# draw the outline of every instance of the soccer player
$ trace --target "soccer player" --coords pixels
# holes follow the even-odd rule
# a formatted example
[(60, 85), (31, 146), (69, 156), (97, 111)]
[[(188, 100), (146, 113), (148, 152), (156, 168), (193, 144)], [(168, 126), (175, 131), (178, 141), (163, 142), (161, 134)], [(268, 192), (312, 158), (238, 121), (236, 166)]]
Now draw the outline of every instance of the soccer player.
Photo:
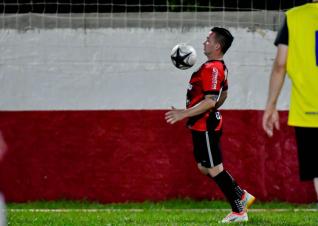
[(165, 114), (166, 123), (173, 124), (188, 117), (187, 127), (191, 129), (194, 150), (194, 154), (198, 168), (203, 174), (208, 176), (214, 180), (221, 190), (231, 205), (232, 212), (223, 219), (221, 223), (239, 222), (248, 221), (247, 210), (256, 198), (241, 188), (230, 174), (230, 173), (223, 168), (220, 144), (220, 140), (222, 133), (222, 123), (223, 119), (221, 113), (217, 110), (224, 102), (227, 96), (228, 83), (227, 80), (228, 71), (222, 57), (227, 51), (231, 45), (234, 38), (228, 30), (220, 27), (212, 28), (203, 44), (204, 46), (204, 52), (208, 60), (195, 72), (191, 76), (187, 93), (187, 98), (186, 109), (173, 109)]
[(318, 137), (318, 1), (314, 0), (314, 3), (309, 3), (292, 9), (287, 11), (285, 20), (282, 27), (277, 36), (275, 42), (277, 49), (276, 57), (271, 72), (267, 104), (263, 116), (262, 126), (268, 136), (273, 137), (274, 127), (279, 130), (279, 115), (276, 106), (279, 95), (284, 82), (286, 70), (292, 82), (290, 106), (288, 120), (288, 125), (295, 127), (296, 140), (298, 149), (298, 154), (300, 174), (300, 179), (303, 181), (313, 180), (318, 199), (318, 188), (317, 145), (316, 141)]

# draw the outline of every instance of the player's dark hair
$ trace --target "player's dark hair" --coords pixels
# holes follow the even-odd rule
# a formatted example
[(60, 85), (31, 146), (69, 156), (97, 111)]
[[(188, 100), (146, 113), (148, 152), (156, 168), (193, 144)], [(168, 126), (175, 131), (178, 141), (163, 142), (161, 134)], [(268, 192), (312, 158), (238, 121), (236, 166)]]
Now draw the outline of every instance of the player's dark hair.
[(214, 27), (210, 30), (216, 34), (215, 36), (218, 43), (220, 43), (221, 47), (221, 50), (224, 55), (230, 47), (234, 39), (234, 38), (230, 32), (227, 29), (219, 27)]

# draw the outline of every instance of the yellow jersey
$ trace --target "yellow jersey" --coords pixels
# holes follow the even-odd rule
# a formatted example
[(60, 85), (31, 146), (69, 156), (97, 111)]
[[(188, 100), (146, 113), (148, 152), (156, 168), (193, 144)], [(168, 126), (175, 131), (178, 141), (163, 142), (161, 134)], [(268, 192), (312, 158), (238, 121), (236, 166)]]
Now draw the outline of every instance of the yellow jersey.
[(309, 3), (286, 11), (288, 32), (288, 45), (287, 68), (287, 72), (292, 82), (290, 108), (288, 120), (288, 124), (292, 126), (307, 127), (318, 127), (318, 3)]

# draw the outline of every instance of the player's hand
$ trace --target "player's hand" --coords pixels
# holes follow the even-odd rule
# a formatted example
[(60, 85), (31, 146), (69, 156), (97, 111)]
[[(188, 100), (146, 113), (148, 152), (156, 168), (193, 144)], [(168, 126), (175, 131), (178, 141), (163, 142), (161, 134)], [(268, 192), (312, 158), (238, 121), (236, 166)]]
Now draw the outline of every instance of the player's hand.
[(180, 109), (176, 109), (176, 108), (172, 106), (172, 110), (165, 113), (165, 119), (167, 123), (172, 124), (173, 124), (185, 118), (184, 111), (185, 110)]
[(279, 122), (279, 115), (277, 109), (274, 107), (267, 107), (264, 112), (263, 116), (262, 125), (263, 129), (269, 137), (272, 137), (274, 133), (274, 128), (278, 130), (280, 129)]

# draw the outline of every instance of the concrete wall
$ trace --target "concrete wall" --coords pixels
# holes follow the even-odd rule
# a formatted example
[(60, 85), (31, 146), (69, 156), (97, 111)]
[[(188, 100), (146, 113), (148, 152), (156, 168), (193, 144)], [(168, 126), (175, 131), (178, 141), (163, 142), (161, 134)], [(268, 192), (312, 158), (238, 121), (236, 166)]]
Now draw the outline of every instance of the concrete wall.
[[(16, 30), (0, 30), (1, 69), (0, 74), (0, 88), (2, 92), (0, 103), (0, 110), (43, 110), (62, 109), (66, 110), (85, 109), (165, 109), (173, 105), (177, 107), (183, 107), (185, 102), (185, 92), (191, 73), (199, 67), (206, 59), (202, 52), (203, 42), (211, 27), (202, 27), (183, 31), (179, 29), (148, 29), (136, 28), (126, 29), (122, 28), (114, 29), (109, 28), (86, 30), (59, 29), (51, 30), (30, 30), (22, 33)], [(228, 101), (224, 106), (225, 109), (263, 109), (266, 99), (268, 84), (268, 80), (276, 48), (272, 44), (275, 37), (275, 32), (261, 29), (254, 31), (244, 28), (230, 28), (235, 40), (225, 59), (229, 69), (229, 81), (230, 89)], [(174, 68), (170, 59), (170, 52), (173, 46), (181, 42), (185, 42), (194, 46), (198, 53), (197, 64), (191, 69), (184, 71)], [(289, 94), (289, 82), (284, 88), (278, 108), (285, 110), (288, 108)]]

